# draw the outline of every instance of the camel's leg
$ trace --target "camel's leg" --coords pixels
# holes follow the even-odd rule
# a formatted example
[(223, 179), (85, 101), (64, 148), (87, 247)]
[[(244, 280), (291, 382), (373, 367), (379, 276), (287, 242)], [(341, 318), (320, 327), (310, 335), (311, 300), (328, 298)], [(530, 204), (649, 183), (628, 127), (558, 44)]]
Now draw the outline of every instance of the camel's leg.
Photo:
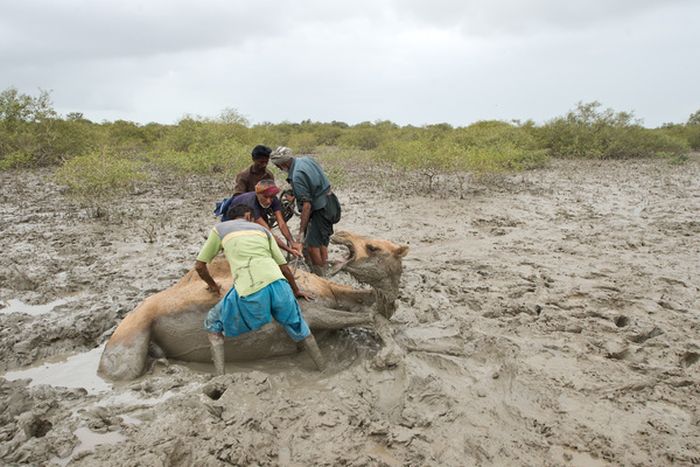
[(384, 343), (383, 347), (373, 360), (373, 366), (378, 369), (387, 369), (397, 366), (402, 360), (405, 354), (403, 350), (393, 338), (393, 332), (390, 326), (389, 320), (382, 315), (379, 314), (375, 316), (375, 330), (379, 335)]
[(115, 331), (106, 344), (100, 359), (98, 374), (113, 380), (132, 380), (142, 375), (147, 368), (148, 358), (148, 351), (151, 333), (151, 321), (143, 317), (150, 311), (151, 304), (148, 300), (127, 315)]
[(326, 277), (326, 267), (322, 265), (318, 265), (311, 263), (309, 266), (311, 272), (316, 275), (322, 278)]
[(211, 349), (212, 358), (215, 370), (217, 376), (224, 375), (225, 373), (224, 339), (223, 334), (213, 333), (209, 333), (208, 338), (210, 343)]
[(303, 304), (302, 313), (310, 328), (315, 329), (332, 330), (361, 325), (372, 323), (372, 317), (370, 313), (348, 312), (335, 310), (324, 306), (314, 302), (307, 302)]
[(159, 345), (152, 341), (150, 341), (149, 344), (148, 351), (148, 355), (154, 358), (158, 359), (162, 359), (166, 358), (166, 355), (162, 348)]
[(360, 305), (364, 307), (368, 307), (373, 305), (376, 299), (376, 295), (373, 289), (357, 289), (352, 287), (331, 283), (328, 284), (334, 298), (335, 298), (339, 305), (348, 304), (355, 305)]
[(323, 371), (325, 368), (325, 361), (319, 349), (313, 334), (309, 334), (302, 342), (304, 347), (307, 351), (311, 357), (316, 366), (319, 371)]

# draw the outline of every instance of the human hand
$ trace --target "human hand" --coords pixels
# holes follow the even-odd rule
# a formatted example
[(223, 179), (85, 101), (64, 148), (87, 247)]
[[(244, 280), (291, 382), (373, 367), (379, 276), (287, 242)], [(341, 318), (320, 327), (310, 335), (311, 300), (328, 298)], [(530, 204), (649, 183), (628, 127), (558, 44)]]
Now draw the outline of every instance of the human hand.
[(215, 281), (213, 286), (209, 285), (207, 286), (207, 290), (214, 293), (218, 296), (222, 295), (221, 294), (221, 286), (217, 283)]
[(289, 252), (294, 256), (299, 258), (303, 257), (301, 244), (297, 243), (292, 243), (292, 245)]
[(312, 294), (305, 292), (301, 290), (299, 290), (295, 293), (295, 297), (299, 299), (304, 299), (308, 301), (316, 300), (314, 299), (316, 298)]

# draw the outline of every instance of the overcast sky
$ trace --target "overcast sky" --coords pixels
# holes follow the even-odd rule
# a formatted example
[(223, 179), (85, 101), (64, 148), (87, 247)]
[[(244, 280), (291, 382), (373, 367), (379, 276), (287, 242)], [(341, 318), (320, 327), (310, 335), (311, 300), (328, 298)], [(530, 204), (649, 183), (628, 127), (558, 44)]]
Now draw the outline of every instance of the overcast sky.
[(700, 1), (696, 0), (333, 0), (205, 0), (193, 1), (171, 0), (0, 0), (0, 89), (13, 86), (35, 96), (39, 88), (51, 91), (55, 109), (61, 113), (80, 112), (93, 121), (124, 119), (139, 122), (174, 123), (185, 114), (215, 117), (225, 108), (235, 108), (254, 123), (304, 120), (357, 122), (383, 120), (416, 125), (444, 122), (462, 126), (483, 119), (533, 119), (539, 123), (565, 113), (579, 102), (600, 101), (605, 107), (633, 112), (649, 127), (668, 122), (683, 122), (700, 107)]

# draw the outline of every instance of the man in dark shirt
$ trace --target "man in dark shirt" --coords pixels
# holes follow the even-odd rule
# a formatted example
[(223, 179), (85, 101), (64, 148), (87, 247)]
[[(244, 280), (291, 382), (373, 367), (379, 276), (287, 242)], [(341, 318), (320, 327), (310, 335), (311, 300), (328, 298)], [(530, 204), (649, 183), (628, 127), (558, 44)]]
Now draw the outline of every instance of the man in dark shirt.
[(251, 152), (253, 164), (243, 171), (236, 175), (233, 197), (243, 193), (255, 191), (255, 186), (260, 180), (267, 179), (274, 180), (274, 176), (267, 168), (271, 153), (271, 149), (262, 145), (258, 145)]
[(288, 174), (287, 180), (292, 187), (297, 204), (301, 213), (299, 237), (293, 248), (298, 249), (302, 243), (307, 249), (312, 265), (313, 272), (324, 276), (328, 258), (327, 249), (330, 237), (333, 233), (333, 225), (339, 221), (341, 216), (341, 208), (337, 198), (332, 192), (330, 183), (319, 164), (313, 158), (306, 156), (293, 157), (290, 148), (280, 147), (272, 153), (271, 160), (276, 166)]
[(245, 193), (235, 196), (231, 202), (231, 207), (238, 205), (247, 205), (252, 211), (252, 221), (270, 230), (268, 223), (268, 213), (270, 210), (276, 220), (280, 230), (286, 240), (286, 242), (275, 235), (273, 235), (279, 247), (283, 250), (293, 255), (298, 257), (302, 256), (300, 247), (294, 248), (292, 236), (282, 214), (280, 201), (276, 196), (280, 191), (273, 180), (264, 179), (256, 184), (254, 192)]

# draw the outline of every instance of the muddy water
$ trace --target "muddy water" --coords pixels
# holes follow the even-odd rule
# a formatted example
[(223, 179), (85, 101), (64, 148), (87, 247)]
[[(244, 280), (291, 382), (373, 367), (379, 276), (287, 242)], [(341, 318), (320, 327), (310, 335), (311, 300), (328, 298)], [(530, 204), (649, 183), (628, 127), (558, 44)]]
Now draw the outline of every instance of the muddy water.
[[(110, 220), (89, 218), (48, 181), (46, 171), (1, 176), (0, 301), (18, 300), (31, 307), (79, 296), (47, 313), (0, 312), (0, 365), (8, 372), (0, 381), (0, 459), (3, 463), (94, 465), (346, 464), (363, 465), (689, 465), (700, 462), (700, 357), (700, 242), (700, 162), (696, 156), (682, 166), (663, 161), (559, 162), (543, 170), (471, 181), (462, 199), (449, 188), (457, 185), (444, 179), (445, 193), (421, 196), (417, 179), (387, 175), (406, 189), (368, 181), (338, 191), (344, 210), (340, 228), (411, 245), (405, 261), (398, 307), (390, 325), (397, 347), (388, 367), (373, 364), (385, 352), (367, 332), (322, 337), (320, 347), (331, 363), (329, 372), (318, 374), (305, 354), (229, 366), (227, 375), (211, 379), (208, 367), (155, 360), (144, 378), (113, 387), (91, 376), (97, 351), (118, 321), (147, 296), (174, 283), (189, 268), (211, 224), (210, 203), (226, 190), (201, 180), (150, 186), (110, 205)], [(27, 214), (25, 204), (41, 203), (46, 197), (56, 206), (53, 215)], [(166, 219), (151, 210), (155, 203), (179, 215)]]
[(90, 351), (69, 356), (49, 358), (43, 361), (40, 365), (18, 370), (6, 372), (3, 377), (11, 381), (22, 379), (31, 379), (30, 387), (38, 385), (46, 385), (73, 388), (84, 388), (88, 394), (96, 394), (111, 391), (112, 385), (97, 375), (97, 368), (104, 344)]
[(51, 465), (56, 465), (65, 466), (75, 459), (79, 457), (84, 453), (88, 453), (92, 451), (100, 445), (117, 445), (126, 440), (125, 436), (118, 432), (96, 433), (86, 427), (80, 427), (72, 433), (78, 440), (78, 444), (73, 450), (70, 456), (63, 459), (57, 457), (50, 460)]
[(15, 299), (11, 299), (6, 302), (0, 310), (0, 313), (10, 314), (13, 313), (20, 313), (32, 316), (38, 316), (53, 312), (56, 307), (68, 303), (68, 301), (64, 299), (60, 299), (43, 305), (30, 305)]

